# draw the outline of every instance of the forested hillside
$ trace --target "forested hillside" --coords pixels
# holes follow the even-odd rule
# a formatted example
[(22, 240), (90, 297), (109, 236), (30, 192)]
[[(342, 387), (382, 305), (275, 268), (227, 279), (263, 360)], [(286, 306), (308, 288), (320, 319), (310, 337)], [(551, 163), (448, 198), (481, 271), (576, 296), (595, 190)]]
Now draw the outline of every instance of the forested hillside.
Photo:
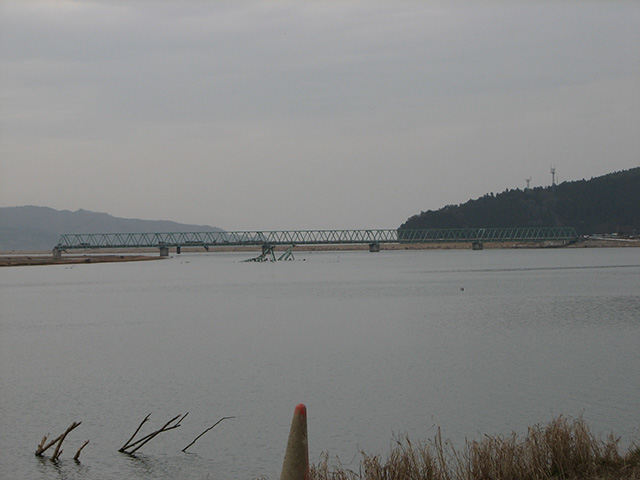
[(446, 228), (568, 226), (575, 227), (579, 234), (606, 233), (625, 233), (640, 232), (640, 167), (586, 180), (565, 182), (553, 187), (540, 187), (524, 190), (506, 190), (498, 195), (488, 194), (460, 205), (450, 205), (435, 211), (427, 211), (411, 217), (399, 228), (403, 229)]

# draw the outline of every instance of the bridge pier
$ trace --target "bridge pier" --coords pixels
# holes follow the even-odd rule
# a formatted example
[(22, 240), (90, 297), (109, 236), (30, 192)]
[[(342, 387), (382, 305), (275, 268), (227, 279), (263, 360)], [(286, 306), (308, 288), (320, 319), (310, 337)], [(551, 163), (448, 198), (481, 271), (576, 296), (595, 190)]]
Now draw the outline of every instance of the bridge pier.
[(168, 257), (169, 255), (169, 247), (164, 245), (162, 246), (160, 246), (160, 256), (163, 257)]
[(380, 244), (378, 243), (370, 243), (369, 246), (369, 251), (372, 253), (380, 252)]
[(474, 241), (472, 244), (472, 250), (483, 250), (483, 243), (480, 241)]
[(53, 251), (52, 249), (53, 260), (61, 260), (62, 258), (62, 250), (56, 247), (54, 247)]
[(181, 247), (179, 244), (176, 248), (176, 252), (178, 255), (181, 254)]

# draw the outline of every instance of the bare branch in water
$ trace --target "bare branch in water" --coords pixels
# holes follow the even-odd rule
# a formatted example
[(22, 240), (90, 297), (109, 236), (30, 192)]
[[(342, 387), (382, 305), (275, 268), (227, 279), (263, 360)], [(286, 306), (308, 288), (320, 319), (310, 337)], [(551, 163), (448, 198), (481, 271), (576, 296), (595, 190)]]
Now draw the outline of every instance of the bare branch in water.
[(79, 461), (79, 459), (81, 452), (84, 448), (89, 442), (89, 440), (86, 440), (78, 450), (75, 455), (74, 458), (75, 461)]
[(82, 423), (83, 422), (73, 422), (64, 433), (60, 436), (53, 454), (51, 458), (52, 461), (56, 461), (62, 453), (60, 449), (62, 445), (63, 442), (68, 434), (74, 429)]
[(208, 428), (195, 438), (192, 442), (182, 449), (182, 452), (187, 453), (186, 450), (190, 447), (200, 438), (206, 433), (212, 429), (224, 420), (227, 419), (236, 418), (233, 416), (225, 416), (227, 417), (223, 417), (210, 427)]
[[(135, 436), (144, 422), (145, 422), (148, 417), (142, 422), (132, 437), (119, 451), (125, 453), (132, 454), (134, 453), (160, 433), (177, 428), (181, 426), (181, 422), (190, 413), (188, 412), (183, 415), (178, 415), (167, 422), (164, 426), (134, 442), (130, 442)], [(128, 449), (137, 445), (137, 447), (131, 450)], [(176, 424), (170, 425), (175, 422)]]
[(133, 435), (125, 443), (119, 450), (119, 452), (125, 452), (126, 448), (131, 447), (130, 443), (137, 434), (145, 422), (147, 422), (149, 417), (151, 414), (150, 412), (143, 420), (135, 431)]

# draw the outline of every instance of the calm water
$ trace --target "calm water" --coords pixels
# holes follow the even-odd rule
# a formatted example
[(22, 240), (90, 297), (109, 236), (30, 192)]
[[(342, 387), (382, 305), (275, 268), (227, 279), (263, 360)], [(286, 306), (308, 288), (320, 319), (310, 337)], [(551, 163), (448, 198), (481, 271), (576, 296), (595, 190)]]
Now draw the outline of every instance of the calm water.
[[(627, 443), (640, 437), (640, 252), (636, 249), (576, 249), (564, 250), (407, 251), (403, 252), (296, 253), (296, 261), (260, 264), (241, 262), (248, 254), (188, 254), (162, 261), (138, 263), (6, 268), (0, 270), (0, 477), (5, 478), (79, 479), (278, 479), (293, 409), (301, 401), (309, 408), (310, 459), (316, 463), (324, 450), (350, 468), (357, 468), (359, 450), (386, 453), (395, 435), (407, 434), (415, 440), (432, 438), (439, 424), (444, 436), (458, 444), (484, 433), (525, 432), (527, 425), (549, 421), (557, 415), (584, 416), (594, 431), (605, 434), (612, 430)], [(150, 411), (149, 430), (188, 410), (181, 428), (159, 435), (134, 458), (116, 452)], [(38, 459), (32, 454), (44, 433), (61, 434), (72, 421), (84, 422), (67, 439), (60, 464)], [(179, 451), (222, 416), (237, 416), (220, 424), (191, 447), (192, 456)], [(78, 465), (71, 459), (77, 448), (89, 438)]]

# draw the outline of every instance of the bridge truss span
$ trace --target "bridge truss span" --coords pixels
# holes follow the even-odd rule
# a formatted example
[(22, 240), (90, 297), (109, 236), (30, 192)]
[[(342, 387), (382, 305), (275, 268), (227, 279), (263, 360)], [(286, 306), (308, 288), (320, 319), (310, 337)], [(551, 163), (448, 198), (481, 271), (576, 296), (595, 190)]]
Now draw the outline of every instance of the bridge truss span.
[(399, 242), (412, 243), (457, 242), (495, 242), (518, 241), (569, 241), (577, 239), (578, 235), (573, 227), (512, 227), (508, 228), (471, 228), (449, 229), (410, 229), (398, 230)]
[(77, 249), (113, 249), (191, 247), (247, 246), (310, 245), (366, 244), (373, 245), (396, 243), (494, 242), (519, 241), (535, 242), (546, 241), (558, 241), (569, 242), (577, 239), (576, 230), (571, 227), (529, 227), (525, 228), (480, 228), (458, 229), (383, 229), (351, 230), (302, 230), (268, 231), (173, 232), (163, 233), (114, 233), (62, 234), (54, 250), (62, 251)]

